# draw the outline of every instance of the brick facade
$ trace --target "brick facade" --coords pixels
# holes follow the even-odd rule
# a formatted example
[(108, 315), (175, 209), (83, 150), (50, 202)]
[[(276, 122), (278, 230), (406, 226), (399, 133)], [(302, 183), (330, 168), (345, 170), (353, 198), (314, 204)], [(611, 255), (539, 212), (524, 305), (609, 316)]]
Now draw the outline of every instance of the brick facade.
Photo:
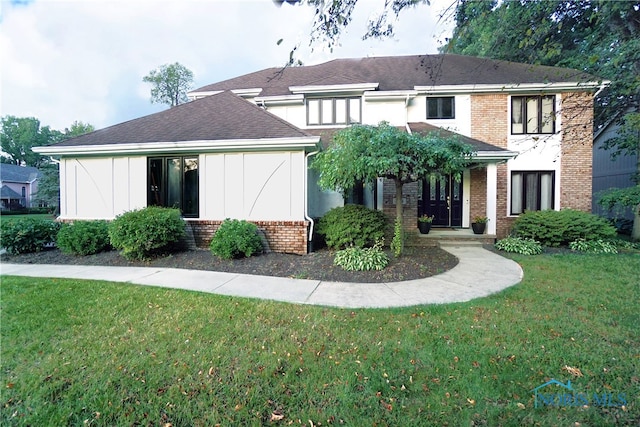
[[(264, 234), (272, 252), (287, 253), (302, 255), (307, 254), (307, 234), (309, 222), (305, 221), (252, 221)], [(195, 242), (197, 247), (204, 248), (208, 248), (214, 234), (222, 222), (218, 220), (186, 220), (192, 227)]]
[(579, 93), (563, 93), (561, 110), (562, 118), (561, 175), (561, 185), (560, 208), (570, 208), (590, 212), (592, 201), (592, 154), (593, 132), (593, 96), (589, 93), (583, 92)]
[(482, 216), (486, 216), (486, 167), (476, 168), (470, 170), (470, 193), (469, 197), (470, 203), (470, 221), (472, 222), (475, 217)]
[[(419, 186), (417, 182), (408, 183), (403, 186), (403, 228), (407, 231), (415, 231), (417, 228), (418, 204), (418, 188)], [(386, 178), (383, 182), (383, 211), (391, 221), (391, 225), (395, 220), (396, 214), (395, 191), (395, 181)]]

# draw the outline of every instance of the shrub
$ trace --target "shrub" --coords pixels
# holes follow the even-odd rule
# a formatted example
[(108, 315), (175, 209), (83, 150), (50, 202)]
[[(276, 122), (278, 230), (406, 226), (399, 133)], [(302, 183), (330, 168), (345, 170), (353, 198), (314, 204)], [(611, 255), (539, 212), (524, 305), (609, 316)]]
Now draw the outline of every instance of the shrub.
[(394, 223), (394, 233), (391, 244), (391, 248), (395, 257), (399, 257), (402, 253), (403, 249), (404, 237), (404, 230), (402, 229), (402, 225), (399, 219), (396, 219)]
[(523, 214), (514, 222), (512, 235), (516, 237), (528, 238), (538, 241), (544, 246), (556, 247), (567, 244), (580, 238), (589, 240), (608, 239), (616, 236), (616, 230), (605, 219), (589, 213), (568, 209), (564, 209), (560, 211), (549, 210), (537, 211), (530, 211)]
[(126, 259), (144, 259), (158, 252), (170, 249), (172, 245), (178, 243), (185, 233), (185, 224), (178, 209), (150, 206), (142, 209), (126, 212), (115, 218), (107, 227), (111, 245), (120, 251)]
[(60, 227), (60, 224), (51, 220), (35, 218), (18, 218), (20, 219), (3, 220), (0, 226), (1, 235), (0, 238), (0, 247), (4, 247), (9, 254), (16, 254), (38, 252), (44, 249), (46, 245), (54, 242), (58, 231)]
[(230, 219), (226, 219), (216, 231), (210, 244), (210, 249), (213, 254), (221, 258), (230, 259), (245, 257), (249, 257), (257, 253), (261, 253), (263, 251), (261, 238), (258, 234), (258, 227), (254, 224), (244, 220)]
[(339, 266), (348, 271), (358, 271), (381, 270), (385, 268), (388, 265), (389, 259), (382, 249), (382, 240), (371, 248), (362, 248), (352, 247), (337, 251), (334, 260), (334, 264)]
[(110, 245), (108, 230), (108, 223), (105, 221), (76, 221), (71, 224), (64, 224), (58, 233), (56, 242), (59, 249), (65, 253), (84, 256), (98, 253), (109, 249)]
[(360, 205), (346, 205), (343, 207), (339, 207), (332, 209), (321, 218), (318, 224), (318, 233), (323, 235), (328, 247), (335, 249), (341, 249), (353, 246), (360, 248), (368, 246), (372, 246), (379, 240), (383, 239), (387, 222), (386, 217), (381, 211), (374, 210)]
[(577, 251), (598, 254), (608, 253), (611, 254), (617, 254), (618, 252), (617, 248), (615, 244), (611, 242), (602, 240), (603, 239), (593, 240), (577, 239), (569, 244), (570, 250)]
[(516, 253), (526, 255), (534, 255), (542, 253), (542, 247), (540, 243), (534, 240), (516, 237), (508, 237), (498, 241), (495, 245), (496, 248), (503, 251), (512, 253)]

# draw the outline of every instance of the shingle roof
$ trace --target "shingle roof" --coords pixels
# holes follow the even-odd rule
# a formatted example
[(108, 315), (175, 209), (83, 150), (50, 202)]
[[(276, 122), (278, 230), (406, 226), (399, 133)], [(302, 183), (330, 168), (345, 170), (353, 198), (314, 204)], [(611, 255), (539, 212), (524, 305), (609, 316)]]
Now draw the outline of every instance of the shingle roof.
[(413, 122), (408, 124), (412, 132), (423, 134), (427, 134), (433, 132), (438, 132), (441, 136), (446, 137), (456, 136), (461, 141), (473, 147), (474, 151), (493, 152), (506, 152), (509, 150), (489, 144), (483, 141), (450, 131), (443, 128), (432, 125), (422, 122)]
[(23, 197), (18, 193), (12, 189), (5, 185), (2, 185), (2, 187), (0, 187), (0, 198), (5, 199), (19, 199)]
[(312, 66), (280, 68), (270, 68), (202, 87), (193, 92), (201, 92), (238, 89), (263, 88), (259, 96), (274, 96), (291, 94), (289, 86), (322, 85), (335, 85), (347, 83), (379, 83), (379, 90), (410, 90), (417, 86), (469, 85), (490, 84), (559, 83), (597, 81), (597, 77), (572, 69), (546, 66), (532, 65), (467, 56), (447, 54), (445, 55), (425, 55), (338, 59)]
[(56, 147), (132, 143), (233, 140), (250, 140), (270, 138), (292, 138), (305, 137), (310, 135), (295, 126), (230, 92), (224, 92), (176, 106), (170, 109), (109, 127), (55, 144)]
[(2, 163), (4, 164), (0, 164), (0, 181), (5, 182), (30, 183), (42, 174), (38, 169), (34, 167), (13, 165), (14, 164), (6, 164)]

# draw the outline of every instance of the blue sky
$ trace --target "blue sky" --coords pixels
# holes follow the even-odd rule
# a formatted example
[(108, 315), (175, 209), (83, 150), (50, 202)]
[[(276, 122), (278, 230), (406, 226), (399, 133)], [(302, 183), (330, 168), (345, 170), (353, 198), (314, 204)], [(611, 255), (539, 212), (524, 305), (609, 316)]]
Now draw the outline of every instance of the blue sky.
[(298, 57), (306, 64), (315, 64), (336, 58), (434, 53), (450, 32), (452, 24), (438, 21), (439, 14), (453, 0), (432, 0), (431, 6), (421, 6), (401, 13), (394, 38), (382, 41), (361, 39), (367, 20), (381, 10), (384, 0), (360, 0), (352, 22), (340, 45), (331, 52), (321, 45), (309, 46), (309, 35), (314, 11), (309, 6), (274, 5), (272, 0), (36, 0), (30, 1), (0, 0), (0, 115), (31, 116), (38, 118), (42, 124), (61, 130), (78, 120), (101, 128), (161, 110), (166, 106), (150, 104), (150, 86), (142, 81), (143, 76), (162, 64), (179, 62), (194, 72), (195, 88), (265, 68), (284, 65), (291, 49), (298, 44)]

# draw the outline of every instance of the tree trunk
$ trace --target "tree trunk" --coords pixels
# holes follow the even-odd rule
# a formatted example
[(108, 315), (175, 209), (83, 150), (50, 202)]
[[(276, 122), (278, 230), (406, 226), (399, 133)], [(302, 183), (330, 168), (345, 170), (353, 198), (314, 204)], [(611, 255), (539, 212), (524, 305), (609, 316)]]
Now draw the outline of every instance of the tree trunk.
[(400, 253), (404, 252), (404, 239), (403, 216), (403, 206), (402, 202), (403, 184), (401, 181), (396, 179), (395, 182), (395, 191), (396, 213), (396, 221), (398, 221), (400, 225), (400, 236), (401, 248)]

